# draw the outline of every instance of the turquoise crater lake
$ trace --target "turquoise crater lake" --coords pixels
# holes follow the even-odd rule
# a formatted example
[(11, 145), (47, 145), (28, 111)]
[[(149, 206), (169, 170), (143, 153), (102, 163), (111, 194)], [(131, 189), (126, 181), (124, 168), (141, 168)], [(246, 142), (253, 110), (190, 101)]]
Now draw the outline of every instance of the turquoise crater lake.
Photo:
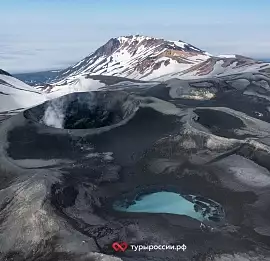
[(223, 208), (216, 202), (209, 199), (205, 199), (194, 195), (182, 196), (180, 194), (172, 192), (162, 191), (144, 195), (140, 197), (129, 205), (125, 202), (118, 201), (114, 204), (113, 208), (118, 211), (125, 212), (150, 213), (163, 213), (183, 215), (202, 221), (206, 220), (206, 219), (219, 222), (224, 215)]

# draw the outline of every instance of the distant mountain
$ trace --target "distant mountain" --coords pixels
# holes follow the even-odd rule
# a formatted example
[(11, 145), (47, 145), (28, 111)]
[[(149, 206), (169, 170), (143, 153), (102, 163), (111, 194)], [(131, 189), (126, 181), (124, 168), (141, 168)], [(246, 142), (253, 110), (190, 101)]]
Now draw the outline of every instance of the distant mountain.
[(78, 76), (85, 74), (105, 75), (126, 77), (131, 79), (150, 80), (155, 78), (164, 74), (185, 70), (199, 63), (208, 59), (210, 55), (196, 47), (182, 41), (172, 41), (144, 36), (137, 36), (130, 36), (114, 38), (110, 39), (107, 43), (99, 48), (94, 52), (76, 64), (60, 72), (57, 81), (60, 83), (68, 82)]

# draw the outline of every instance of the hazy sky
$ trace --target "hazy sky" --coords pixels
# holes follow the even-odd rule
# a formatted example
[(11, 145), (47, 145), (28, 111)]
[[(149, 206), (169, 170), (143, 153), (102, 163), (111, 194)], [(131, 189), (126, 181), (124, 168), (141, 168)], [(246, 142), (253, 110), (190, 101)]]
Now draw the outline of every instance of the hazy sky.
[(111, 38), (123, 35), (138, 34), (164, 38), (170, 40), (183, 40), (209, 52), (215, 54), (222, 54), (235, 53), (260, 58), (270, 58), (270, 52), (270, 0), (264, 0), (150, 0), (1, 0), (0, 31), (0, 68), (12, 72), (36, 71), (66, 67), (86, 56)]

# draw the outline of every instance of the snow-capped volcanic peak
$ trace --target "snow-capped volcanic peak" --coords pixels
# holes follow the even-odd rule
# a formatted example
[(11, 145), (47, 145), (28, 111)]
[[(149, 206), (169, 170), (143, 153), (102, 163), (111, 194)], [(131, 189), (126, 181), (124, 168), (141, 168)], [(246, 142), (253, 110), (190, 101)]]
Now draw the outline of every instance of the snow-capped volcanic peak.
[(189, 44), (182, 41), (171, 41), (150, 37), (137, 35), (135, 36), (124, 36), (110, 39), (107, 43), (99, 48), (93, 53), (88, 56), (84, 59), (73, 66), (62, 71), (57, 81), (60, 84), (67, 83), (79, 75), (88, 74), (92, 74), (118, 76), (136, 79), (148, 80), (165, 74), (187, 69), (198, 63), (206, 60), (209, 58), (209, 54)]

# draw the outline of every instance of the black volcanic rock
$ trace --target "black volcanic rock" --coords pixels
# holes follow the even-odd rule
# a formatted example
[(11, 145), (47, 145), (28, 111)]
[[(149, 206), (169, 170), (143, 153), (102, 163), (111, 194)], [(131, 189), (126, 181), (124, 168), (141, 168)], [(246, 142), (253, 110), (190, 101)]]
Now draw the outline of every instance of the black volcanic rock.
[[(266, 90), (268, 86), (256, 75), (235, 75), (217, 79), (172, 80), (152, 87), (139, 82), (137, 87), (127, 87), (123, 90), (105, 90), (93, 92), (69, 94), (30, 109), (11, 118), (0, 124), (0, 260), (16, 260), (115, 261), (148, 260), (167, 261), (216, 260), (220, 257), (230, 260), (237, 256), (255, 261), (258, 255), (262, 261), (270, 257), (269, 211), (270, 177), (270, 143), (269, 139), (270, 121), (269, 102), (255, 95), (255, 83)], [(161, 191), (178, 193), (194, 204), (194, 209), (206, 218), (200, 221), (185, 215), (158, 213), (132, 213), (117, 211), (114, 207), (115, 202), (124, 202), (127, 206), (147, 194)], [(132, 251), (131, 247), (124, 252), (116, 252), (112, 247), (113, 242), (125, 242), (136, 245), (187, 245), (186, 251)], [(215, 96), (207, 100), (186, 99), (181, 96), (204, 90), (215, 90)], [(248, 88), (255, 96), (244, 94)], [(255, 78), (253, 85), (247, 86), (247, 82)], [(82, 125), (74, 129), (74, 122)]]

